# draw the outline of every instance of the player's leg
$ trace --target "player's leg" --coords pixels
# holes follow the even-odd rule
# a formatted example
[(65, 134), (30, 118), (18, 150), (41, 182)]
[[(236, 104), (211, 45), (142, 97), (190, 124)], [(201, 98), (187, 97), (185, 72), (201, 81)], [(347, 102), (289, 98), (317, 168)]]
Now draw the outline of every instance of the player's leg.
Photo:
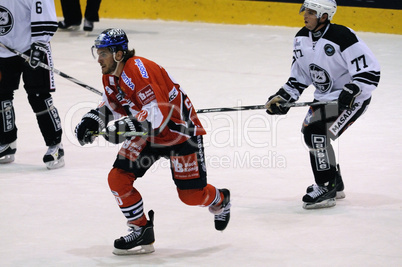
[(88, 0), (87, 3), (84, 16), (85, 17), (84, 24), (84, 31), (92, 31), (94, 26), (94, 22), (98, 22), (99, 20), (99, 10), (101, 2), (101, 0)]
[(15, 118), (14, 105), (13, 107), (14, 90), (17, 90), (19, 86), (22, 69), (23, 60), (18, 57), (12, 57), (8, 58), (0, 58), (0, 163), (10, 163), (14, 161), (16, 151), (17, 129)]
[(129, 226), (131, 233), (114, 241), (114, 245), (115, 249), (113, 253), (117, 255), (136, 254), (150, 253), (154, 251), (153, 244), (155, 240), (153, 228), (153, 211), (149, 211), (149, 221), (147, 221), (144, 211), (142, 196), (133, 186), (133, 184), (136, 178), (134, 174), (114, 167), (110, 172), (108, 178), (109, 186), (123, 214), (127, 220), (127, 226)]
[(321, 107), (313, 108), (311, 107), (304, 122), (302, 132), (304, 136), (304, 140), (309, 150), (310, 161), (316, 184), (308, 188), (307, 194), (303, 196), (303, 208), (310, 209), (329, 207), (335, 206), (336, 204), (335, 198), (336, 194), (336, 160), (334, 150), (330, 139), (327, 134), (326, 123), (326, 119), (327, 115), (325, 111), (325, 107)]
[(227, 189), (218, 189), (212, 185), (207, 183), (207, 178), (204, 152), (202, 136), (196, 136), (191, 138), (186, 142), (174, 147), (170, 156), (172, 176), (177, 187), (178, 195), (182, 202), (188, 205), (209, 207), (209, 211), (214, 214), (215, 228), (221, 231), (225, 229), (229, 222), (231, 205), (230, 200), (230, 191)]
[(0, 164), (10, 163), (15, 160), (16, 146), (17, 132), (17, 128), (15, 124), (15, 114), (13, 104), (13, 93), (11, 92), (7, 94), (3, 93), (0, 87)]
[(137, 178), (142, 177), (149, 168), (157, 159), (148, 154), (149, 144), (142, 137), (138, 137), (131, 140), (126, 141), (120, 151), (114, 164), (114, 168), (110, 172), (108, 178), (109, 186), (112, 192), (115, 197), (120, 209), (127, 220), (127, 225), (130, 227), (131, 233), (127, 235), (115, 240), (113, 253), (117, 255), (138, 254), (150, 253), (154, 251), (153, 244), (155, 240), (153, 226), (153, 210), (149, 211), (149, 220), (147, 220), (144, 211), (144, 206), (142, 197), (138, 190), (133, 186), (134, 182)]
[[(33, 69), (28, 66), (24, 66), (23, 73), (24, 86), (28, 95), (28, 99), (33, 111), (36, 115), (37, 122), (46, 145), (48, 149), (43, 158), (43, 160), (48, 169), (56, 169), (64, 166), (64, 150), (61, 142), (62, 136), (62, 131), (61, 120), (56, 107), (54, 106), (53, 99), (50, 93), (55, 90), (53, 73), (41, 68)], [(45, 63), (51, 63), (50, 51)]]
[(64, 19), (63, 21), (59, 21), (58, 26), (61, 29), (75, 30), (78, 29), (79, 25), (81, 24), (82, 16), (80, 4), (80, 0), (61, 0), (61, 5)]
[(307, 193), (303, 198), (304, 203), (304, 208), (313, 208), (330, 207), (335, 205), (335, 200), (332, 199), (333, 193), (333, 184), (335, 188), (335, 198), (340, 199), (345, 198), (344, 189), (344, 185), (341, 174), (339, 164), (336, 164), (335, 154), (330, 140), (335, 140), (363, 114), (367, 109), (371, 99), (363, 101), (357, 101), (352, 109), (339, 112), (337, 105), (331, 105), (313, 108), (310, 108), (303, 125), (302, 131), (304, 135), (304, 140), (310, 150), (310, 156), (311, 164), (314, 175), (317, 184), (307, 188)]

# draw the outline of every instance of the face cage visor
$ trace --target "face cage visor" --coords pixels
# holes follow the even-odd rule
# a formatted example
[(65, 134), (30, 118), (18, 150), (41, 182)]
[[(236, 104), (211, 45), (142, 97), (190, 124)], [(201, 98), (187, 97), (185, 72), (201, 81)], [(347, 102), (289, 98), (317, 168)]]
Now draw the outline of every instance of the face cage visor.
[[(307, 10), (306, 9), (306, 8), (304, 4), (302, 4), (302, 6), (300, 8), (299, 13), (300, 15)], [(319, 16), (317, 11), (313, 9), (310, 8), (310, 9), (315, 11), (316, 12), (316, 16), (318, 20), (319, 18)]]

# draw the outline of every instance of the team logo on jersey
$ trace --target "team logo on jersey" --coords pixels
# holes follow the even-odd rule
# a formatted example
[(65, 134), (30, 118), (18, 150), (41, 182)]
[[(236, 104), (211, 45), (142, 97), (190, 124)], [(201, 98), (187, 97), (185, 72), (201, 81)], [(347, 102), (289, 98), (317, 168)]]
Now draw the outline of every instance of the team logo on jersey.
[(318, 90), (322, 92), (326, 92), (332, 88), (333, 83), (330, 77), (330, 76), (326, 70), (314, 64), (310, 64), (309, 68), (310, 70), (310, 76), (314, 85)]
[(14, 21), (13, 17), (10, 11), (4, 7), (2, 6), (0, 6), (0, 36), (3, 36), (10, 32), (13, 27)]
[(331, 56), (335, 54), (335, 49), (331, 44), (327, 44), (324, 46), (324, 50), (327, 56)]
[(148, 116), (148, 112), (146, 110), (142, 110), (135, 116), (139, 122), (141, 122), (145, 121), (145, 120)]

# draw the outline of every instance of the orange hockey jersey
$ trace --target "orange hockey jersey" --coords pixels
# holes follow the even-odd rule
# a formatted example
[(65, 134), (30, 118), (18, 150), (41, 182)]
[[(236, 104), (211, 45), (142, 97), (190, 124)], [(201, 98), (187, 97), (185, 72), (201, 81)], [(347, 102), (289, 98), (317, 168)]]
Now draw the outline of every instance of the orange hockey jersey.
[(168, 115), (173, 105), (174, 109), (170, 121), (166, 128), (155, 137), (148, 137), (148, 140), (154, 143), (165, 145), (172, 145), (179, 144), (187, 140), (190, 136), (203, 135), (206, 133), (199, 120), (195, 110), (190, 100), (186, 94), (164, 68), (153, 62), (145, 58), (136, 56), (129, 59), (126, 63), (120, 77), (112, 75), (103, 75), (103, 82), (104, 88), (103, 99), (100, 106), (105, 105), (112, 111), (115, 119), (128, 115), (132, 115), (140, 122), (147, 120), (153, 129), (158, 129)]

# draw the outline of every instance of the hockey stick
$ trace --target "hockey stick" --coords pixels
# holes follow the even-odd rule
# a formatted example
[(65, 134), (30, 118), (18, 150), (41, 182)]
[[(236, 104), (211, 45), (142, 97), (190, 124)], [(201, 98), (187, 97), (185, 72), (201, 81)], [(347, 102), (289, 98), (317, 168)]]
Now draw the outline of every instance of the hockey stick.
[[(209, 113), (218, 112), (237, 111), (248, 110), (265, 109), (265, 105), (253, 105), (251, 106), (242, 106), (226, 108), (215, 108), (199, 109), (195, 112), (200, 113)], [(337, 104), (337, 101), (326, 101), (322, 102), (301, 102), (295, 103), (297, 102), (291, 103), (287, 103), (280, 105), (283, 107), (296, 107), (311, 106), (324, 105), (333, 104)]]
[[(135, 131), (123, 132), (117, 132), (117, 135), (125, 137), (140, 136), (156, 136), (163, 131), (169, 122), (173, 112), (174, 108), (174, 106), (172, 106), (166, 118), (162, 123), (159, 128), (152, 132), (139, 132)], [(104, 135), (108, 135), (106, 131), (101, 131), (99, 132), (90, 132), (95, 136)]]
[(335, 101), (327, 101), (317, 102), (311, 101), (313, 102), (299, 102), (287, 103), (280, 105), (283, 107), (297, 107), (310, 106), (327, 105), (337, 104), (339, 102)]
[(261, 109), (265, 109), (265, 106), (263, 105), (254, 105), (252, 106), (242, 106), (226, 108), (215, 108), (199, 109), (195, 111), (198, 113), (207, 113), (220, 112), (235, 111), (250, 110)]
[[(53, 72), (61, 76), (62, 77), (67, 79), (74, 83), (75, 83), (99, 95), (102, 95), (102, 92), (72, 77), (40, 61), (39, 66), (45, 69)], [(27, 62), (29, 62), (30, 58), (29, 56), (18, 51), (7, 46), (0, 42), (0, 46), (21, 57)]]

